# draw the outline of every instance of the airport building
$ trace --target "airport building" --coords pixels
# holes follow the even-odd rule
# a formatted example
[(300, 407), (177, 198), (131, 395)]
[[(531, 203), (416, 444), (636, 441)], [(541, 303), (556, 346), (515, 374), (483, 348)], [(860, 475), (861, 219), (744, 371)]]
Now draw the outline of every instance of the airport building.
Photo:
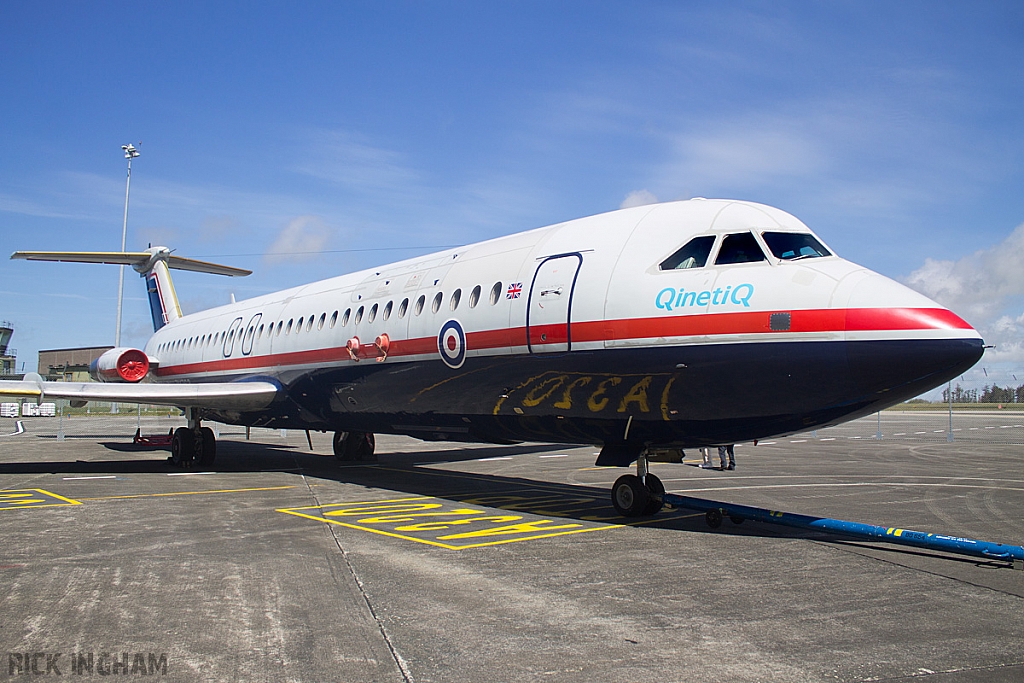
[(6, 321), (0, 322), (0, 375), (5, 376), (6, 379), (12, 379), (9, 375), (15, 375), (17, 371), (16, 366), (16, 361), (17, 351), (9, 346), (10, 341), (14, 330), (13, 323)]
[(38, 370), (45, 380), (51, 381), (84, 382), (91, 381), (89, 370), (90, 363), (101, 355), (114, 347), (108, 346), (92, 347), (44, 350), (40, 350), (38, 354)]

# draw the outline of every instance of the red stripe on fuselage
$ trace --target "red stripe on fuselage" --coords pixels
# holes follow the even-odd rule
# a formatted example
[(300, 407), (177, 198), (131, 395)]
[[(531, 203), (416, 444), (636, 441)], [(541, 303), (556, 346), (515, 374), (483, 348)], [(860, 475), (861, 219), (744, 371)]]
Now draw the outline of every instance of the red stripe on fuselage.
[[(857, 331), (887, 331), (949, 329), (972, 330), (971, 326), (951, 311), (944, 309), (830, 309), (745, 312), (596, 321), (576, 322), (571, 325), (572, 341), (579, 343), (634, 339), (752, 334), (780, 334), (770, 328), (771, 313), (790, 313), (790, 327), (783, 333), (809, 333)], [(156, 374), (165, 377), (199, 373), (331, 363), (350, 360), (345, 346), (216, 360), (159, 367)], [(486, 350), (526, 345), (526, 327), (467, 332), (467, 349)], [(437, 353), (437, 341), (434, 336), (414, 339), (391, 341), (388, 358)], [(535, 346), (542, 333), (548, 337), (544, 343), (565, 343), (567, 325), (555, 324), (530, 327), (531, 341)]]

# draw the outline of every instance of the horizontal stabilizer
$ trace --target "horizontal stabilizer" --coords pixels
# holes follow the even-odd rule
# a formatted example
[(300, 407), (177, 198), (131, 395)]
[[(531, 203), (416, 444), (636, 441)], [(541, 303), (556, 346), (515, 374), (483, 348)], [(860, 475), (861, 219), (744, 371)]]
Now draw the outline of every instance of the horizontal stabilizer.
[(19, 251), (12, 254), (11, 258), (36, 261), (44, 261), (130, 265), (140, 272), (145, 272), (151, 268), (154, 261), (163, 259), (169, 268), (197, 272), (230, 276), (248, 276), (253, 271), (173, 255), (166, 247), (156, 247), (147, 251), (133, 252), (92, 252), (62, 251)]
[(190, 407), (226, 410), (260, 410), (270, 405), (279, 392), (279, 387), (271, 382), (251, 381), (192, 384), (112, 384), (85, 382), (57, 382), (43, 381), (36, 373), (30, 373), (24, 381), (0, 381), (0, 396), (17, 396), (42, 398), (166, 405), (182, 408)]

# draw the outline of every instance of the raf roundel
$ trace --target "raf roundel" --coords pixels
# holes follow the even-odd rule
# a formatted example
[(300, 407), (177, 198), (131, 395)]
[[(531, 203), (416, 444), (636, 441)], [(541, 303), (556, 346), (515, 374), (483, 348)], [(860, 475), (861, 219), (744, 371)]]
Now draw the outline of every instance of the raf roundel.
[(461, 325), (457, 320), (448, 320), (441, 328), (437, 338), (438, 348), (441, 358), (450, 368), (460, 368), (465, 360), (466, 350), (466, 341), (465, 334)]

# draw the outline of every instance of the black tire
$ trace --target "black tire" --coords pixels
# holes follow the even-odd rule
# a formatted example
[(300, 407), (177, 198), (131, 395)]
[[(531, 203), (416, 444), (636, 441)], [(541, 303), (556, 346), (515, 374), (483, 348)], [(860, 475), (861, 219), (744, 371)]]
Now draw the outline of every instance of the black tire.
[(663, 499), (665, 492), (665, 487), (659, 478), (652, 474), (648, 473), (644, 479), (644, 483), (649, 493), (650, 499), (642, 514), (646, 516), (657, 514), (663, 508)]
[(189, 466), (193, 461), (195, 449), (194, 444), (194, 435), (192, 431), (186, 427), (179, 427), (174, 431), (171, 442), (171, 460), (174, 465), (185, 468)]
[(612, 488), (612, 503), (618, 513), (625, 517), (636, 517), (642, 515), (650, 502), (650, 494), (647, 488), (637, 475), (628, 474), (618, 478)]
[(745, 518), (734, 515), (730, 515), (729, 517), (732, 523), (736, 525), (739, 525), (743, 523), (744, 519)]
[(338, 460), (342, 461), (346, 460), (346, 455), (344, 447), (344, 439), (347, 433), (343, 432), (335, 432), (334, 434), (332, 443), (335, 456)]
[(196, 461), (199, 466), (206, 467), (210, 466), (214, 463), (216, 456), (216, 438), (211, 428), (207, 427), (202, 427), (200, 431), (200, 439), (197, 440), (198, 451), (196, 455)]
[(374, 454), (375, 446), (375, 439), (373, 433), (353, 432), (336, 432), (333, 441), (335, 456), (340, 460), (346, 462), (364, 462), (377, 460)]
[(717, 509), (712, 509), (707, 511), (705, 516), (706, 524), (712, 529), (716, 529), (720, 527), (723, 521), (723, 516), (721, 511)]

